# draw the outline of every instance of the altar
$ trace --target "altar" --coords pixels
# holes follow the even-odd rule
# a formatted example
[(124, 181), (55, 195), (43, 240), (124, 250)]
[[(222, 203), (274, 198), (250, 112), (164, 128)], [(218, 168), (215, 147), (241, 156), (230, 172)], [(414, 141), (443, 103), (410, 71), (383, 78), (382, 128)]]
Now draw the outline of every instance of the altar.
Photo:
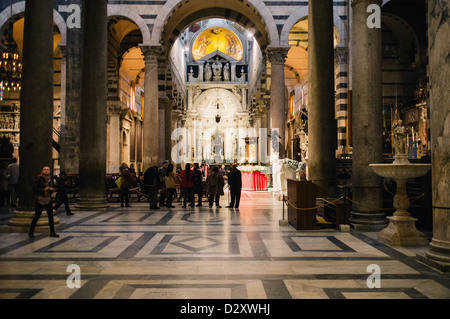
[(242, 190), (247, 191), (268, 191), (268, 182), (266, 172), (266, 168), (262, 167), (258, 168), (259, 167), (247, 166), (241, 166), (237, 168), (241, 171), (242, 177)]

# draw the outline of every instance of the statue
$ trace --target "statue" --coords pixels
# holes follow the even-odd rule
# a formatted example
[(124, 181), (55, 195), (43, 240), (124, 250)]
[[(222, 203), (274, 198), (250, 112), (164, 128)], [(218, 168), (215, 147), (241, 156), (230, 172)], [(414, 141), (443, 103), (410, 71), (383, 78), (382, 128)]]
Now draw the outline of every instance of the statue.
[(403, 125), (403, 124), (402, 120), (399, 120), (397, 125), (395, 127), (393, 132), (393, 136), (394, 142), (393, 142), (395, 150), (394, 163), (395, 164), (408, 164), (410, 163), (408, 159), (407, 150), (407, 148), (405, 136), (407, 134), (407, 130)]
[(396, 154), (399, 155), (406, 154), (406, 146), (405, 139), (406, 131), (404, 126), (402, 120), (399, 120), (397, 125), (395, 126), (393, 134), (394, 138), (394, 146)]
[(230, 81), (230, 68), (229, 63), (227, 63), (224, 68), (224, 81)]
[(213, 66), (214, 80), (220, 80), (221, 78), (222, 68), (222, 64), (219, 60), (219, 57), (217, 57), (215, 62), (213, 63), (212, 68)]
[(212, 80), (212, 69), (210, 64), (209, 63), (206, 65), (205, 72), (205, 80), (208, 82)]

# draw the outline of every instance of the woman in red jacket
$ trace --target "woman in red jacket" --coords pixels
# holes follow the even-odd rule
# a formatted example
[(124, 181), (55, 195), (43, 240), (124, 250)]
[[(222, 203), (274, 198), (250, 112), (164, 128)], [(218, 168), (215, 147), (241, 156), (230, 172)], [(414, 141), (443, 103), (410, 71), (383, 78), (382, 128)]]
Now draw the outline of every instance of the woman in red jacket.
[(191, 169), (191, 164), (187, 163), (185, 167), (185, 170), (182, 171), (180, 175), (181, 179), (181, 183), (180, 186), (184, 195), (184, 203), (183, 208), (186, 208), (187, 201), (189, 200), (190, 204), (190, 207), (194, 207), (194, 192), (193, 194), (194, 186), (194, 180), (193, 182), (194, 175), (192, 170)]

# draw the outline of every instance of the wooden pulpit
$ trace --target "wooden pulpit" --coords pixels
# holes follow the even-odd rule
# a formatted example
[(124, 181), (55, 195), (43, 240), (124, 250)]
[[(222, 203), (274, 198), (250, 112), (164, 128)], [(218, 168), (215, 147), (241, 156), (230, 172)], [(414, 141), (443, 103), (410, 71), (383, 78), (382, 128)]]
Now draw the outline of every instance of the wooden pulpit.
[[(290, 203), (288, 207), (288, 221), (296, 230), (317, 230), (321, 228), (316, 218), (317, 214), (316, 203), (316, 199), (326, 197), (326, 191), (316, 184), (310, 181), (294, 180), (288, 178), (287, 192), (288, 190), (288, 198)], [(297, 208), (303, 208), (301, 209), (295, 209)]]

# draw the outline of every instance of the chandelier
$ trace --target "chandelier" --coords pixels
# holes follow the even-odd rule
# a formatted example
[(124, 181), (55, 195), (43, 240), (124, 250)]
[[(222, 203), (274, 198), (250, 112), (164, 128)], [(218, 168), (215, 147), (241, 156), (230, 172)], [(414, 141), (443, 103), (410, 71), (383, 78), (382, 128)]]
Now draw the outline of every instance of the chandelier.
[(221, 119), (220, 111), (219, 107), (219, 103), (217, 103), (217, 114), (215, 118), (216, 119), (216, 123), (220, 123)]
[(9, 30), (7, 38), (2, 43), (0, 49), (0, 75), (1, 87), (2, 91), (20, 91), (21, 89), (22, 63), (16, 48), (12, 34), (13, 30), (13, 23), (11, 22), (9, 26)]
[[(5, 40), (1, 42), (0, 49), (0, 100), (3, 100), (3, 91), (21, 91), (22, 64), (15, 43), (13, 35), (13, 20), (9, 24), (8, 33)], [(10, 19), (12, 19), (12, 0), (10, 2)]]

